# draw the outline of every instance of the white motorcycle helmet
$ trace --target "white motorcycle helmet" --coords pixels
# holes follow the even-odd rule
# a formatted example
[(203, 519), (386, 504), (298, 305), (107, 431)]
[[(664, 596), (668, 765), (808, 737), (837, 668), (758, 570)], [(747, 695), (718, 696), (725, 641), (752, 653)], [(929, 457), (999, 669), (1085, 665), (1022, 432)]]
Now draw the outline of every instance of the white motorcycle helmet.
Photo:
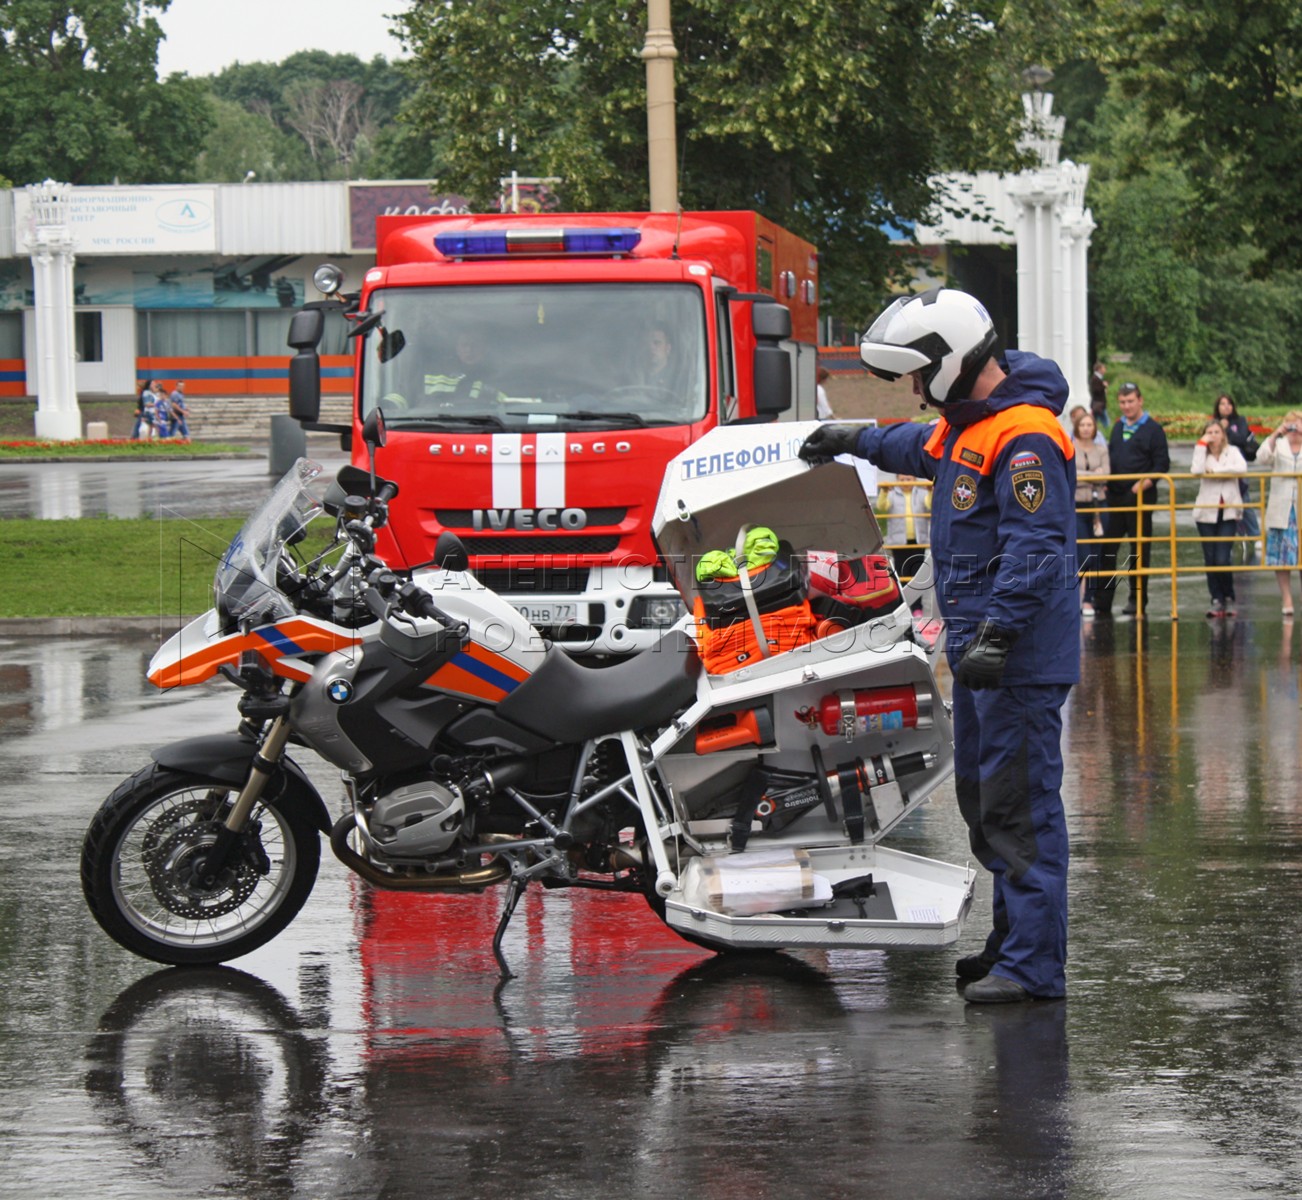
[(967, 398), (979, 373), (993, 353), (997, 339), (992, 320), (983, 305), (971, 295), (955, 289), (936, 287), (917, 295), (897, 299), (879, 315), (861, 341), (860, 357), (872, 374), (889, 381), (919, 370), (923, 393), (928, 402), (940, 406)]

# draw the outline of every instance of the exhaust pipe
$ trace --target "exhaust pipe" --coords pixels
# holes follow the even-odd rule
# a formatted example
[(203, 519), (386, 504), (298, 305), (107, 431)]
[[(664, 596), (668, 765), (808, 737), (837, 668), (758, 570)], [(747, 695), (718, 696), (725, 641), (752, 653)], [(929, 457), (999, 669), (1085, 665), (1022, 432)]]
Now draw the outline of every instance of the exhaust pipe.
[[(350, 812), (338, 820), (331, 831), (330, 844), (335, 856), (350, 869), (374, 886), (388, 890), (411, 891), (476, 892), (505, 881), (511, 877), (510, 863), (503, 858), (496, 857), (487, 865), (471, 870), (424, 875), (396, 876), (380, 870), (348, 845), (347, 839), (356, 824), (355, 816)], [(504, 835), (501, 840), (506, 842), (516, 840)], [(484, 840), (493, 840), (493, 834)]]

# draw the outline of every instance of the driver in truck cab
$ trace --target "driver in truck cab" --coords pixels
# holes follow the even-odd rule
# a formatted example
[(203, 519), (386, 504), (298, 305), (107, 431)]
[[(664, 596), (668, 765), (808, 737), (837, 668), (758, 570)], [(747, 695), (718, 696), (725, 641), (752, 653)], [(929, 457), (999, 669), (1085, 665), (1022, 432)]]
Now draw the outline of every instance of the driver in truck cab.
[(474, 328), (458, 333), (455, 343), (457, 362), (445, 373), (424, 375), (424, 395), (435, 398), (437, 407), (450, 407), (450, 400), (466, 400), (473, 407), (479, 403), (496, 404), (505, 401), (505, 396), (491, 381), (492, 368), (485, 361), (485, 342), (482, 332)]

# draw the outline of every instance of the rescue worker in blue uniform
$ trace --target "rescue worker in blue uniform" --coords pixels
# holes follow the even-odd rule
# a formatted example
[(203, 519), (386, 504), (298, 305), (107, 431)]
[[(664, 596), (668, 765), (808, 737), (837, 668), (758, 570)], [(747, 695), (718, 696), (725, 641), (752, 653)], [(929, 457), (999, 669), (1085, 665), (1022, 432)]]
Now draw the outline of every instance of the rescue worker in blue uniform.
[(1027, 352), (1008, 351), (1003, 362), (995, 358), (995, 328), (980, 301), (956, 289), (937, 288), (896, 301), (879, 316), (861, 342), (861, 356), (871, 373), (892, 381), (909, 374), (916, 393), (943, 414), (931, 425), (903, 423), (881, 428), (825, 424), (807, 438), (799, 455), (817, 463), (848, 452), (870, 460), (882, 469), (933, 479), (932, 555), (953, 683), (956, 792), (973, 851), (993, 877), (993, 929), (982, 952), (959, 960), (956, 968), (969, 1003), (996, 1003), (1065, 996), (1068, 840), (1062, 801), (1061, 709), (1079, 674), (1080, 621), (1075, 536), (1075, 465), (1072, 441), (1058, 422), (1069, 388), (1057, 364)]

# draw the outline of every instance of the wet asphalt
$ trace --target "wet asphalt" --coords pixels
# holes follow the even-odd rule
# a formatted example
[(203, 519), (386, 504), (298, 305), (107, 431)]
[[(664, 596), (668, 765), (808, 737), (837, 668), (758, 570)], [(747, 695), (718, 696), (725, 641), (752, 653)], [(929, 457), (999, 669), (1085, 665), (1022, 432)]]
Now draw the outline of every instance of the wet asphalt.
[[(11, 639), (0, 642), (0, 956), (6, 987), (0, 1041), (0, 1195), (62, 1197), (286, 1196), (403, 1198), (445, 1189), (467, 1197), (701, 1196), (1245, 1197), (1302, 1195), (1302, 1005), (1302, 804), (1298, 797), (1300, 639), (1260, 605), (1235, 623), (1097, 622), (1083, 645), (1084, 680), (1067, 703), (1066, 794), (1072, 843), (1069, 999), (994, 1009), (965, 1005), (953, 985), (951, 950), (714, 957), (677, 939), (636, 899), (530, 891), (505, 943), (518, 977), (500, 988), (489, 948), (499, 895), (434, 898), (373, 892), (327, 854), (308, 908), (279, 939), (228, 968), (161, 972), (110, 943), (83, 907), (77, 875), (81, 835), (103, 797), (162, 741), (230, 727), (234, 706), (225, 684), (160, 695), (142, 680), (152, 639)], [(951, 790), (945, 787), (891, 839), (892, 845), (954, 862), (968, 858)], [(976, 948), (987, 927), (989, 892), (983, 881), (958, 953)], [(334, 809), (343, 798), (333, 773), (307, 764)]]
[[(986, 881), (956, 950), (715, 957), (677, 939), (636, 899), (530, 890), (505, 942), (517, 978), (500, 987), (489, 946), (501, 895), (432, 898), (375, 892), (325, 853), (315, 892), (298, 920), (273, 943), (226, 968), (161, 971), (112, 944), (85, 910), (77, 877), (81, 836), (102, 799), (162, 742), (233, 726), (233, 690), (223, 683), (160, 694), (143, 681), (153, 637), (0, 637), (0, 963), (5, 983), (0, 1046), (0, 1195), (53, 1197), (300, 1196), (325, 1197), (736, 1197), (1245, 1197), (1302, 1195), (1302, 801), (1298, 789), (1302, 635), (1280, 620), (1273, 579), (1242, 579), (1237, 621), (1092, 621), (1082, 639), (1083, 680), (1066, 706), (1065, 792), (1072, 846), (1069, 999), (996, 1008), (966, 1005), (953, 985), (953, 957), (977, 949), (990, 919)], [(943, 788), (888, 841), (895, 847), (958, 863), (969, 858), (951, 787)], [(311, 759), (304, 764), (335, 812), (343, 801), (337, 775)], [(259, 476), (248, 467), (240, 513)]]

